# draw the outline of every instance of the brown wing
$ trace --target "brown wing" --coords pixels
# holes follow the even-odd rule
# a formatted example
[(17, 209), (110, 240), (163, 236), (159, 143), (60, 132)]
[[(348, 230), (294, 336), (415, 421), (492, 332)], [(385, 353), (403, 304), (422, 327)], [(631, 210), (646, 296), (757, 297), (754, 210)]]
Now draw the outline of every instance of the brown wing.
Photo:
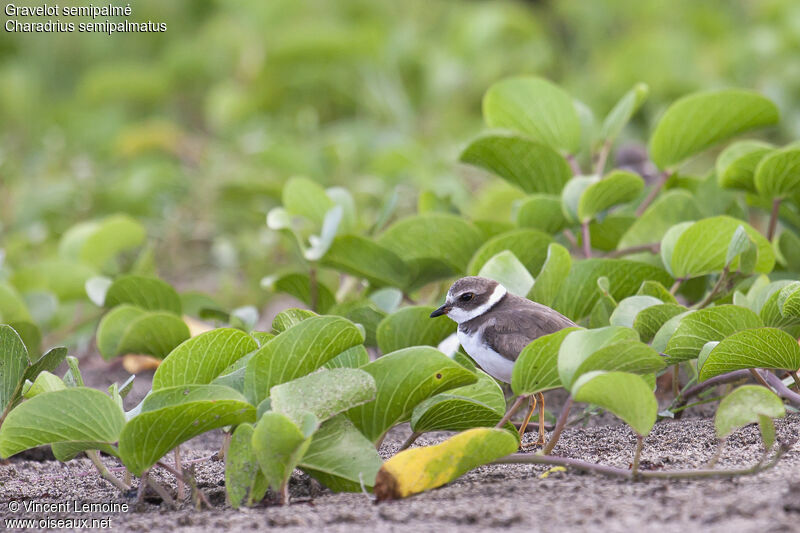
[(541, 336), (556, 332), (564, 328), (576, 326), (576, 324), (556, 311), (540, 304), (525, 300), (522, 306), (519, 300), (492, 310), (492, 317), (487, 323), (483, 330), (483, 338), (494, 350), (506, 358), (515, 361), (524, 347), (532, 341)]

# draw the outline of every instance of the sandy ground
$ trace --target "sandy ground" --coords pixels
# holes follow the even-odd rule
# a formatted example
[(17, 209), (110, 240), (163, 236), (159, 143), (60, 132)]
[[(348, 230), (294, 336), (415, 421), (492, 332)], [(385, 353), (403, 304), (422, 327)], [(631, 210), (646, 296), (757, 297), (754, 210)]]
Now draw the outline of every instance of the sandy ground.
[[(297, 471), (291, 481), (292, 504), (286, 507), (263, 504), (256, 508), (235, 511), (225, 504), (223, 463), (207, 460), (196, 463), (198, 483), (215, 507), (211, 510), (197, 511), (188, 503), (178, 510), (170, 510), (155, 497), (147, 499), (142, 509), (136, 509), (134, 495), (121, 495), (96, 473), (87, 459), (78, 459), (65, 464), (43, 459), (44, 453), (14, 458), (0, 469), (0, 517), (6, 518), (108, 518), (114, 531), (145, 531), (166, 530), (199, 531), (214, 529), (237, 531), (270, 527), (290, 531), (477, 531), (499, 529), (512, 531), (629, 532), (638, 531), (685, 532), (800, 531), (800, 451), (790, 451), (775, 469), (753, 476), (725, 479), (632, 482), (573, 472), (553, 473), (543, 479), (546, 467), (522, 465), (485, 466), (473, 471), (448, 486), (401, 501), (376, 504), (365, 494), (333, 494)], [(698, 417), (659, 422), (646, 441), (642, 459), (645, 469), (672, 469), (701, 467), (717, 449), (711, 419)], [(567, 428), (553, 453), (621, 467), (630, 467), (636, 437), (622, 424)], [(752, 464), (763, 450), (756, 426), (735, 432), (718, 466), (728, 468)], [(79, 503), (128, 503), (129, 512), (14, 512), (14, 505), (29, 503)], [(220, 445), (219, 431), (199, 437), (184, 446), (187, 460), (209, 457)], [(402, 426), (391, 432), (380, 452), (390, 456), (411, 430)], [(796, 438), (800, 415), (793, 415), (777, 423), (779, 438)], [(444, 434), (418, 440), (418, 444), (430, 444), (442, 439)], [(173, 482), (167, 474), (158, 478), (166, 484)], [(107, 458), (107, 465), (114, 466), (114, 459)]]

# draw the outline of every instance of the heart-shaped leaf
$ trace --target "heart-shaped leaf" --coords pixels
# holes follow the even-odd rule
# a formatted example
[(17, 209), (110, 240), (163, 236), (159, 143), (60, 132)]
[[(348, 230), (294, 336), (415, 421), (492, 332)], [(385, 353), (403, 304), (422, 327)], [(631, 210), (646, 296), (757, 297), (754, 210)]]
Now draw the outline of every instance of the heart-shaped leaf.
[(378, 327), (377, 334), (378, 347), (384, 354), (404, 348), (423, 345), (436, 346), (443, 340), (456, 331), (457, 324), (450, 320), (434, 320), (430, 318), (430, 313), (436, 308), (425, 306), (408, 306), (388, 316), (381, 321)]
[(800, 368), (800, 347), (794, 337), (779, 329), (765, 327), (740, 331), (725, 338), (711, 351), (699, 374), (699, 382), (733, 370), (753, 368), (770, 368), (794, 371)]
[(558, 370), (558, 356), (560, 347), (565, 337), (570, 333), (580, 328), (565, 328), (557, 332), (539, 337), (526, 346), (515, 363), (512, 371), (511, 386), (515, 395), (529, 395), (560, 387), (562, 386)]
[[(579, 377), (578, 370), (584, 362), (588, 360), (593, 354), (602, 348), (626, 341), (638, 341), (638, 334), (631, 328), (616, 326), (610, 326), (601, 328), (588, 330), (579, 330), (569, 333), (560, 344), (558, 359), (558, 370), (560, 381), (565, 388), (570, 389), (575, 380)], [(602, 370), (593, 368), (589, 370)]]
[(373, 347), (377, 346), (377, 330), (380, 322), (388, 315), (377, 307), (373, 301), (367, 298), (338, 304), (329, 310), (329, 314), (342, 316), (353, 322), (357, 325), (364, 328), (365, 338), (364, 344)]
[(485, 121), (490, 127), (505, 128), (522, 133), (531, 138), (562, 152), (576, 153), (581, 139), (581, 125), (571, 97), (559, 87), (544, 79), (533, 77), (512, 77), (493, 84), (486, 93), (483, 100), (483, 113)]
[(227, 453), (225, 455), (225, 486), (227, 495), (233, 508), (238, 509), (242, 504), (250, 506), (262, 500), (268, 488), (268, 482), (264, 476), (257, 458), (252, 446), (252, 438), (255, 427), (251, 424), (245, 423), (237, 426), (231, 438)]
[(137, 247), (144, 243), (146, 235), (144, 227), (134, 219), (126, 215), (116, 215), (97, 221), (83, 222), (72, 227), (64, 233), (59, 244), (59, 254), (66, 258), (77, 260), (96, 268), (102, 268), (113, 258), (122, 251)]
[(503, 285), (512, 294), (525, 298), (534, 285), (534, 278), (530, 273), (511, 251), (505, 250), (495, 255), (484, 264), (478, 274), (478, 276), (494, 280)]
[(339, 415), (322, 424), (313, 436), (311, 443), (298, 465), (302, 470), (322, 483), (332, 491), (361, 491), (363, 486), (371, 488), (374, 484), (376, 475), (382, 464), (382, 460), (374, 446), (353, 424), (345, 415)]
[(10, 279), (13, 286), (21, 292), (29, 292), (38, 290), (51, 292), (62, 302), (76, 300), (85, 300), (85, 282), (97, 274), (96, 270), (90, 266), (75, 260), (63, 259), (45, 259), (15, 270)]
[(553, 303), (553, 307), (572, 320), (578, 320), (588, 315), (596, 303), (600, 298), (601, 294), (597, 289), (597, 280), (603, 276), (609, 279), (609, 294), (617, 301), (635, 294), (643, 282), (647, 280), (657, 281), (666, 286), (670, 286), (674, 280), (662, 269), (639, 262), (621, 259), (589, 259), (574, 263), (558, 295)]
[(756, 169), (760, 161), (768, 154), (774, 150), (772, 145), (760, 141), (750, 140), (745, 140), (732, 143), (724, 150), (719, 155), (716, 162), (716, 175), (719, 186), (723, 188), (745, 190), (751, 192), (757, 192), (754, 178)]
[(578, 209), (582, 195), (589, 187), (599, 181), (599, 177), (595, 175), (590, 176), (575, 176), (567, 183), (561, 193), (562, 211), (567, 221), (573, 223), (577, 223), (581, 221), (578, 213)]
[(627, 92), (615, 105), (604, 119), (600, 132), (600, 138), (609, 143), (613, 142), (622, 130), (642, 104), (649, 94), (649, 87), (643, 83), (637, 83), (634, 87)]
[(166, 311), (181, 315), (182, 308), (180, 297), (176, 291), (167, 283), (157, 278), (135, 275), (125, 275), (116, 279), (108, 289), (105, 299), (105, 306), (111, 308), (123, 304), (129, 304), (145, 310), (156, 311)]
[(287, 484), (289, 478), (310, 445), (312, 436), (318, 427), (318, 423), (312, 414), (306, 413), (299, 424), (283, 414), (268, 410), (260, 419), (256, 425), (252, 435), (252, 448), (264, 475), (270, 487), (284, 498), (288, 495)]
[(631, 172), (616, 170), (610, 173), (601, 180), (592, 183), (582, 192), (577, 208), (577, 215), (579, 220), (583, 222), (593, 219), (602, 212), (616, 205), (631, 201), (638, 197), (644, 187), (644, 180), (639, 176)]
[[(295, 273), (291, 273), (282, 276), (274, 280), (266, 278), (261, 283), (262, 287), (267, 287), (274, 291), (286, 293), (296, 298), (309, 306), (312, 306), (312, 295), (310, 279), (307, 274)], [(336, 303), (334, 294), (325, 284), (317, 280), (316, 285), (316, 309), (321, 313), (326, 313), (329, 308)]]
[(110, 454), (117, 455), (112, 445), (117, 441), (125, 423), (125, 417), (123, 411), (111, 398), (99, 391), (83, 387), (76, 387), (40, 394), (23, 402), (10, 412), (0, 428), (0, 456), (5, 458), (30, 448), (46, 444), (63, 443), (75, 446), (73, 456), (83, 450), (98, 449)]
[(715, 428), (718, 438), (722, 439), (730, 435), (734, 430), (759, 421), (759, 416), (766, 416), (770, 418), (780, 418), (785, 416), (785, 408), (780, 398), (772, 391), (762, 386), (754, 385), (744, 385), (736, 389), (725, 397), (720, 403), (715, 416)]
[[(747, 235), (757, 245), (757, 258), (754, 271), (767, 273), (771, 271), (775, 262), (775, 256), (770, 243), (756, 230), (742, 221), (726, 216), (719, 216), (701, 220), (692, 224), (683, 231), (674, 243), (669, 265), (674, 276), (681, 278), (696, 277), (720, 271), (726, 266), (726, 260), (730, 243), (738, 227), (742, 226)], [(739, 268), (740, 258), (736, 258), (729, 267), (732, 272)], [(664, 240), (662, 242), (662, 256), (665, 250)]]
[(14, 329), (7, 325), (0, 325), (0, 416), (6, 411), (19, 396), (29, 362), (28, 352), (22, 340)]
[(685, 312), (686, 308), (681, 305), (670, 303), (651, 306), (642, 310), (637, 314), (632, 327), (638, 332), (642, 341), (646, 342), (650, 342), (663, 325), (669, 320), (675, 316)]
[(398, 453), (386, 462), (379, 471), (375, 483), (374, 493), (379, 501), (404, 498), (414, 494), (430, 490), (451, 482), (470, 470), (516, 451), (519, 442), (514, 434), (503, 429), (487, 428), (474, 428), (458, 434), (437, 445), (409, 449)]
[(188, 327), (177, 314), (165, 312), (150, 312), (127, 304), (117, 306), (104, 316), (98, 327), (97, 336), (97, 343), (99, 351), (106, 360), (119, 355), (131, 353), (138, 354), (147, 354), (162, 358), (191, 336)]
[(339, 368), (341, 369), (322, 370), (293, 380), (271, 388), (269, 396), (272, 410), (284, 414), (300, 425), (305, 413), (312, 413), (320, 424), (346, 410), (373, 400), (376, 395), (376, 387), (374, 378), (364, 370)]
[(749, 309), (734, 305), (721, 305), (698, 310), (683, 317), (666, 346), (665, 352), (669, 357), (670, 364), (686, 361), (697, 357), (704, 344), (710, 341), (720, 341), (738, 331), (762, 327), (763, 323), (757, 315)]
[(292, 380), (310, 373), (345, 350), (362, 343), (364, 339), (362, 332), (350, 321), (340, 317), (330, 316), (322, 316), (309, 318), (291, 327), (264, 345), (248, 361), (245, 374), (245, 395), (255, 406), (267, 397), (272, 387)]
[(504, 135), (490, 135), (479, 138), (471, 143), (460, 156), (462, 162), (480, 167), (499, 176), (528, 193), (545, 193), (558, 194), (571, 176), (569, 165), (561, 155), (547, 145), (521, 137)]
[(567, 221), (563, 214), (560, 196), (553, 195), (539, 194), (534, 194), (521, 201), (517, 209), (515, 219), (518, 226), (522, 228), (529, 228), (539, 230), (551, 235), (560, 231), (567, 225)]
[(255, 421), (255, 407), (249, 404), (242, 395), (230, 388), (218, 385), (186, 385), (167, 388), (151, 393), (143, 402), (140, 413), (129, 420), (119, 435), (119, 455), (128, 469), (136, 475), (140, 475), (176, 446), (196, 436), (216, 428)]
[(694, 196), (685, 190), (678, 189), (667, 191), (661, 194), (657, 200), (642, 213), (625, 232), (618, 242), (617, 247), (622, 249), (661, 241), (669, 229), (678, 223), (697, 220), (701, 218), (701, 214)]
[(800, 237), (790, 230), (784, 229), (778, 237), (776, 245), (778, 257), (787, 270), (794, 272), (800, 272)]
[(635, 295), (626, 298), (619, 302), (609, 319), (610, 325), (618, 326), (633, 327), (636, 317), (644, 310), (650, 307), (662, 304), (662, 301), (656, 297), (644, 295)]
[(327, 252), (320, 260), (320, 264), (341, 271), (366, 279), (375, 286), (405, 286), (408, 281), (408, 275), (407, 268), (402, 259), (390, 249), (361, 236), (351, 235), (344, 235), (335, 238)]
[(658, 405), (652, 389), (642, 377), (624, 372), (592, 372), (579, 377), (572, 388), (572, 395), (575, 401), (597, 405), (613, 413), (627, 423), (640, 435), (647, 435), (651, 430), (656, 420), (658, 411)]
[(800, 147), (793, 146), (767, 154), (760, 161), (755, 172), (755, 186), (760, 195), (776, 199), (790, 197), (797, 194), (800, 189)]
[(258, 345), (253, 338), (240, 330), (231, 328), (221, 328), (203, 333), (184, 342), (171, 352), (157, 369), (153, 377), (153, 390), (180, 385), (193, 384), (208, 384), (236, 361), (245, 355), (257, 349)]
[(366, 349), (363, 345), (358, 345), (344, 351), (324, 364), (323, 368), (333, 369), (338, 368), (359, 368), (369, 363), (370, 360), (369, 355)]
[(490, 239), (477, 250), (471, 260), (467, 269), (469, 275), (477, 275), (489, 260), (502, 251), (510, 250), (529, 272), (539, 272), (547, 256), (547, 249), (552, 240), (550, 236), (536, 230), (526, 229), (518, 229), (497, 236)]
[(651, 158), (659, 168), (666, 169), (675, 165), (715, 144), (746, 131), (778, 123), (779, 115), (777, 107), (768, 99), (756, 93), (738, 89), (723, 89), (692, 94), (678, 100), (671, 105), (660, 119), (650, 140), (649, 151)]
[(24, 300), (15, 288), (3, 282), (0, 282), (0, 318), (4, 323), (8, 323), (16, 321), (30, 321), (31, 317)]
[(410, 419), (413, 409), (422, 401), (443, 391), (475, 382), (477, 378), (474, 374), (432, 347), (410, 347), (388, 354), (360, 368), (373, 376), (377, 385), (377, 396), (373, 402), (351, 409), (347, 414), (360, 431), (372, 442), (380, 440), (386, 431), (397, 424)]
[(534, 285), (528, 296), (532, 300), (550, 307), (553, 303), (569, 273), (572, 265), (572, 260), (569, 251), (558, 243), (551, 243), (548, 247), (547, 256), (544, 265), (535, 280)]
[(796, 318), (800, 319), (800, 282), (794, 282), (787, 285), (781, 289), (776, 300), (778, 309), (782, 316), (789, 318)]
[(334, 207), (334, 203), (329, 197), (323, 187), (311, 179), (300, 177), (291, 177), (284, 185), (282, 192), (282, 203), (287, 212), (291, 215), (301, 215), (321, 227), (326, 213)]
[(319, 315), (318, 314), (308, 310), (297, 308), (290, 308), (279, 312), (273, 320), (272, 327), (275, 334), (279, 334), (302, 321)]

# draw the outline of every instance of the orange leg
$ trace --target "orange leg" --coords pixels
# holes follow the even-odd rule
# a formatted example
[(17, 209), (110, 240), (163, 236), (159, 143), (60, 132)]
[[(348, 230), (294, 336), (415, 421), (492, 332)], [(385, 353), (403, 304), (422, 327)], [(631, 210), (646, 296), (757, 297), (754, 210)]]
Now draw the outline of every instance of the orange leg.
[(520, 440), (524, 436), (525, 430), (532, 416), (533, 412), (536, 408), (537, 402), (535, 395), (531, 395), (529, 399), (529, 404), (530, 406), (525, 418), (519, 430)]

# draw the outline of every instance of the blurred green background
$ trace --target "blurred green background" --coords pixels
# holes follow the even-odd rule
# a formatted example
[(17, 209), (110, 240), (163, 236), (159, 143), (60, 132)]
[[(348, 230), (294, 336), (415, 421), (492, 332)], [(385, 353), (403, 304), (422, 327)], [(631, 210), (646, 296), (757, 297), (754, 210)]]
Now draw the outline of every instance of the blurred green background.
[[(502, 198), (502, 186), (457, 164), (459, 150), (482, 129), (480, 98), (490, 84), (505, 76), (529, 72), (555, 80), (602, 117), (625, 91), (640, 80), (650, 85), (650, 97), (625, 134), (643, 139), (666, 104), (693, 90), (726, 86), (753, 88), (772, 98), (782, 110), (781, 141), (800, 137), (800, 2), (789, 0), (643, 2), (631, 0), (601, 2), (409, 1), (343, 0), (335, 1), (136, 1), (131, 19), (167, 22), (166, 34), (0, 34), (0, 277), (54, 253), (59, 238), (73, 223), (124, 212), (146, 224), (159, 274), (182, 289), (196, 288), (215, 294), (228, 305), (262, 303), (269, 295), (258, 287), (259, 279), (292, 262), (291, 251), (265, 224), (265, 214), (280, 202), (281, 185), (292, 175), (307, 176), (326, 186), (341, 185), (352, 191), (359, 208), (359, 228), (370, 227), (387, 195), (398, 192), (397, 216), (415, 211), (420, 190), (467, 214), (493, 209), (485, 198)], [(496, 195), (476, 195), (490, 186)]]

